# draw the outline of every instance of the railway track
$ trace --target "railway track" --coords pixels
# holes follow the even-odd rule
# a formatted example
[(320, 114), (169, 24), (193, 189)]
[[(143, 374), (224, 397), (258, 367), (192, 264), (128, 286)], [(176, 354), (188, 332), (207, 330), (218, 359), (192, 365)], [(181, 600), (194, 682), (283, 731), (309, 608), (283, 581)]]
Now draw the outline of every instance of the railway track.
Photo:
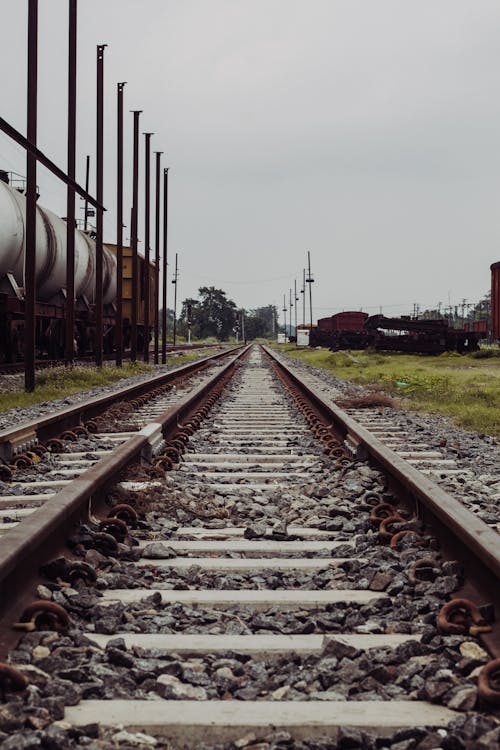
[[(19, 597), (6, 604), (21, 576), (13, 568), (29, 547), (24, 527), (49, 524), (41, 509), (11, 529), (0, 542), (11, 540), (17, 554), (0, 555), (3, 611), (1, 644), (6, 647), (10, 623), (20, 619), (27, 630), (36, 622), (50, 631), (30, 631), (10, 654), (11, 663), (38, 687), (34, 708), (47, 711), (41, 731), (56, 717), (65, 721), (50, 728), (68, 748), (76, 736), (99, 736), (99, 747), (154, 745), (166, 748), (170, 742), (183, 746), (268, 748), (311, 747), (424, 749), (494, 747), (500, 736), (495, 714), (496, 672), (488, 679), (483, 667), (499, 652), (498, 629), (494, 622), (500, 562), (495, 533), (409, 463), (412, 456), (398, 456), (351, 417), (326, 401), (312, 383), (302, 384), (297, 373), (272, 361), (270, 353), (253, 347), (249, 354), (231, 357), (176, 403), (149, 402), (146, 412), (122, 415), (138, 429), (92, 436), (99, 442), (65, 471), (82, 473), (44, 505), (64, 508), (73, 525), (61, 524), (30, 562), (45, 561), (42, 579), (33, 575), (23, 599), (33, 598), (33, 586), (42, 601), (23, 614)], [(100, 442), (120, 445), (93, 465)], [(21, 738), (32, 726), (21, 712), (23, 724), (14, 729)], [(112, 504), (111, 519), (102, 517), (105, 499)], [(53, 459), (59, 472), (66, 453)], [(124, 517), (133, 529), (113, 521)]]
[[(468, 456), (465, 447), (465, 456), (459, 441), (443, 435), (438, 436), (431, 427), (424, 428), (404, 411), (377, 404), (376, 394), (369, 392), (366, 396), (359, 392), (347, 393), (343, 383), (341, 389), (325, 379), (324, 373), (316, 373), (299, 365), (301, 376), (307, 384), (318, 390), (328, 402), (341, 404), (346, 414), (371, 433), (387, 447), (456, 497), (472, 512), (494, 530), (500, 533), (500, 525), (497, 509), (500, 496), (500, 478), (498, 474), (498, 452), (485, 464), (484, 459), (477, 461), (474, 456)], [(375, 395), (375, 405), (369, 405)], [(290, 360), (285, 356), (284, 361)], [(483, 466), (478, 468), (477, 463)]]

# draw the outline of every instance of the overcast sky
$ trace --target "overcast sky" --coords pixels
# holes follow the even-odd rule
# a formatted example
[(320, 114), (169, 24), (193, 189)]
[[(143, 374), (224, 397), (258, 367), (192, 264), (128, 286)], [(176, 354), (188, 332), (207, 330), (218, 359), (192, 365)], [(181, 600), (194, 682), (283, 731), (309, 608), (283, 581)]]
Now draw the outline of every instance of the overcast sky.
[[(270, 304), (281, 306), (296, 278), (299, 290), (308, 249), (312, 257), (314, 319), (345, 308), (399, 314), (420, 307), (479, 300), (490, 287), (489, 264), (500, 259), (500, 2), (487, 0), (79, 0), (77, 178), (84, 183), (85, 155), (95, 153), (95, 47), (107, 42), (105, 57), (106, 132), (105, 143), (105, 240), (115, 241), (116, 82), (125, 80), (126, 218), (130, 209), (131, 180), (132, 108), (142, 109), (141, 131), (155, 131), (151, 148), (166, 152), (161, 166), (171, 166), (169, 186), (169, 258), (179, 251), (179, 299), (196, 295), (199, 285), (221, 286), (238, 305), (249, 308)], [(64, 168), (66, 164), (67, 1), (39, 0), (39, 147)], [(0, 0), (2, 38), (0, 57), (3, 73), (1, 115), (25, 133), (27, 0)], [(47, 171), (39, 169), (40, 203), (64, 215), (65, 191)], [(0, 167), (25, 173), (24, 154), (0, 133)], [(143, 201), (143, 140), (141, 136), (141, 206)]]

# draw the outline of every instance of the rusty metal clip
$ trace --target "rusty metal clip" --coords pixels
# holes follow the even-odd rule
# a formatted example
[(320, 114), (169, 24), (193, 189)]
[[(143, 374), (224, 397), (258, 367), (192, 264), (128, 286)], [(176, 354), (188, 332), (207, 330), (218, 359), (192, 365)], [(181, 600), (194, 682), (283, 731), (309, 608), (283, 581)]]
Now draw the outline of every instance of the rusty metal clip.
[(416, 537), (415, 543), (411, 546), (416, 546), (423, 547), (427, 545), (425, 539), (416, 532), (410, 529), (405, 529), (407, 530), (402, 530), (397, 533), (393, 535), (390, 541), (390, 547), (393, 549), (398, 549), (400, 543), (407, 535), (412, 534)]
[(491, 632), (492, 628), (485, 621), (478, 607), (471, 600), (457, 598), (446, 603), (441, 609), (438, 615), (437, 624), (439, 632), (446, 634), (470, 635), (475, 636), (481, 633), (486, 633)]
[(405, 520), (398, 514), (394, 514), (384, 518), (381, 520), (378, 532), (380, 537), (386, 541), (390, 541), (392, 538), (399, 531), (390, 531), (388, 526), (393, 523), (401, 523)]
[(495, 705), (500, 705), (500, 657), (491, 661), (485, 665), (479, 674), (478, 679), (478, 693), (480, 697), (489, 703)]
[(69, 615), (63, 607), (53, 602), (45, 600), (37, 600), (27, 607), (22, 614), (19, 622), (13, 625), (14, 629), (24, 630), (28, 632), (38, 630), (51, 630), (59, 632), (67, 632), (70, 622)]
[(390, 518), (394, 519), (399, 518), (401, 521), (406, 520), (401, 517), (399, 513), (391, 504), (385, 503), (380, 503), (374, 507), (370, 515), (370, 523), (378, 524), (385, 519)]
[(431, 558), (421, 558), (421, 559), (414, 561), (410, 566), (407, 572), (407, 576), (409, 581), (413, 586), (425, 581), (433, 581), (436, 579), (439, 572), (439, 568), (435, 559)]
[(109, 534), (115, 538), (117, 542), (122, 543), (124, 542), (128, 535), (128, 526), (122, 519), (115, 517), (109, 517), (99, 521), (99, 532), (103, 532)]
[(138, 516), (137, 511), (130, 505), (125, 503), (121, 503), (116, 505), (112, 508), (108, 514), (108, 518), (118, 518), (125, 522), (128, 526), (134, 528), (137, 526)]
[(19, 692), (25, 689), (28, 685), (28, 681), (25, 675), (11, 665), (4, 663), (0, 663), (0, 695), (3, 700), (7, 692)]

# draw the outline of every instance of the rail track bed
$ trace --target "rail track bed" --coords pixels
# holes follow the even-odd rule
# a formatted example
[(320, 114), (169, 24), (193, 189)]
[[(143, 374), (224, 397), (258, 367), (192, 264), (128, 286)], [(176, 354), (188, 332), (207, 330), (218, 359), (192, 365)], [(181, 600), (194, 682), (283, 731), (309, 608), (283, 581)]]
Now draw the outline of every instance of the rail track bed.
[(347, 414), (368, 430), (387, 446), (457, 498), (472, 512), (491, 527), (500, 532), (498, 505), (500, 498), (500, 452), (498, 439), (490, 436), (467, 432), (453, 426), (448, 419), (434, 415), (426, 415), (391, 406), (391, 399), (383, 396), (378, 404), (380, 394), (370, 389), (341, 380), (326, 372), (306, 365), (289, 356), (280, 354), (279, 358), (298, 370), (305, 382), (318, 390), (324, 398), (340, 404)]
[[(44, 507), (64, 501), (77, 473), (81, 481), (110, 458), (103, 453), (122, 453), (102, 483), (87, 491), (87, 504), (49, 553), (45, 548), (40, 577), (31, 581), (30, 595), (39, 603), (12, 619), (17, 603), (4, 608), (2, 644), (9, 624), (18, 620), (27, 632), (6, 659), (17, 673), (3, 677), (5, 703), (0, 706), (0, 750), (40, 748), (193, 747), (262, 750), (293, 748), (344, 748), (410, 750), (484, 750), (500, 745), (499, 670), (498, 628), (495, 623), (500, 565), (496, 532), (465, 510), (412, 464), (412, 450), (391, 451), (350, 416), (326, 403), (312, 383), (301, 385), (297, 373), (282, 368), (264, 351), (253, 346), (250, 352), (215, 366), (189, 385), (190, 395), (159, 395), (133, 412), (113, 413), (116, 432), (108, 431), (110, 414), (100, 434), (86, 435), (70, 445), (73, 453), (51, 454), (3, 484), (16, 493), (23, 477), (35, 492), (41, 464), (48, 482), (66, 482)], [(34, 514), (25, 507), (26, 518), (6, 532), (0, 544), (20, 538)], [(9, 578), (2, 590), (11, 595), (15, 587)], [(105, 499), (111, 518), (100, 519)], [(0, 556), (0, 575), (9, 566)]]

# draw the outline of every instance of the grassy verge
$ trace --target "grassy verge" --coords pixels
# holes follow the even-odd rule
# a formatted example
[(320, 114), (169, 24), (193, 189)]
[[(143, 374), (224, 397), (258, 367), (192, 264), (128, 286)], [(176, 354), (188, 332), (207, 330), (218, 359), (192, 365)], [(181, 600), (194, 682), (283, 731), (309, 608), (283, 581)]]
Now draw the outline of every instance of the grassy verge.
[(403, 397), (407, 405), (417, 410), (449, 416), (459, 426), (482, 433), (500, 436), (500, 358), (498, 350), (487, 350), (490, 354), (485, 355), (481, 352), (464, 356), (453, 353), (431, 356), (359, 351), (332, 353), (325, 349), (297, 348), (293, 345), (274, 345), (278, 350), (283, 351), (309, 365), (327, 370), (339, 378), (380, 389), (392, 395)]
[(25, 393), (22, 389), (22, 379), (17, 380), (12, 390), (0, 392), (0, 411), (5, 411), (15, 407), (23, 407), (63, 398), (92, 388), (106, 385), (128, 377), (153, 370), (152, 366), (139, 363), (124, 363), (122, 369), (110, 364), (105, 364), (102, 369), (89, 366), (77, 366), (70, 368), (60, 366), (38, 371), (36, 378), (36, 390), (32, 393)]
[[(14, 381), (11, 376), (0, 385), (0, 412), (17, 407), (23, 407), (65, 398), (71, 395), (97, 387), (107, 385), (128, 377), (147, 372), (153, 373), (155, 367), (139, 362), (133, 363), (124, 361), (122, 368), (117, 368), (112, 362), (105, 362), (102, 370), (92, 366), (75, 366), (71, 368), (59, 366), (38, 371), (36, 378), (36, 390), (32, 393), (28, 394), (23, 391), (23, 376), (21, 375)], [(211, 352), (205, 352), (184, 350), (175, 353), (167, 354), (167, 364), (179, 367), (189, 362), (208, 356)]]

